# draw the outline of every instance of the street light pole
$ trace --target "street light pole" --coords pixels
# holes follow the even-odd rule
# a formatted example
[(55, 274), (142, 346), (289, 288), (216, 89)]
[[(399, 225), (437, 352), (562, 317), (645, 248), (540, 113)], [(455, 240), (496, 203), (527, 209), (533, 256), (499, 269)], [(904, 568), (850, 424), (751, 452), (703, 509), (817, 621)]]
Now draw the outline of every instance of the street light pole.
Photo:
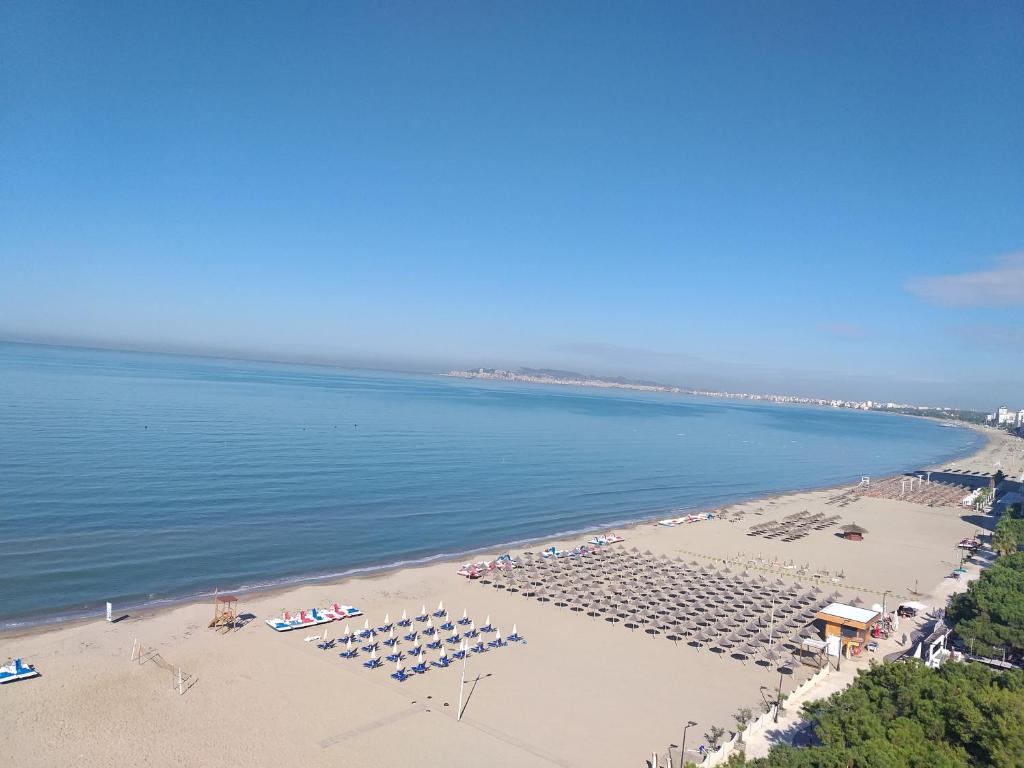
[(776, 702), (775, 714), (773, 719), (774, 723), (778, 723), (779, 710), (781, 706), (781, 693), (783, 681), (783, 674), (780, 670), (780, 677)]
[(684, 728), (681, 746), (681, 759), (680, 768), (685, 768), (685, 761), (686, 763), (685, 755), (686, 751), (685, 747), (686, 743), (687, 731), (689, 727), (697, 725), (697, 723), (689, 720)]

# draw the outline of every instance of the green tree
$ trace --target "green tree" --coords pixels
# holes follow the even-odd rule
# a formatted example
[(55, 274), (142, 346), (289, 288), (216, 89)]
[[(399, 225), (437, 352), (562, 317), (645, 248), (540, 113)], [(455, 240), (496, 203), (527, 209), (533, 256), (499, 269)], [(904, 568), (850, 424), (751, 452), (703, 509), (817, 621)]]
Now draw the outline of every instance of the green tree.
[(820, 745), (801, 748), (782, 745), (774, 746), (768, 756), (746, 764), (758, 768), (996, 768), (1020, 768), (1024, 763), (1024, 671), (996, 672), (976, 663), (949, 663), (934, 671), (915, 661), (892, 664), (876, 665), (861, 673), (849, 688), (828, 698), (804, 705), (804, 713), (811, 721)]
[(733, 716), (736, 723), (740, 741), (742, 741), (744, 730), (753, 718), (752, 711), (750, 708), (740, 708)]
[(1024, 552), (999, 557), (990, 568), (983, 571), (979, 579), (969, 584), (967, 591), (954, 596), (946, 613), (947, 621), (954, 627), (957, 634), (970, 645), (973, 641), (975, 651), (988, 655), (1001, 654), (1003, 647), (1017, 653), (1024, 653)]
[(716, 749), (718, 747), (726, 733), (725, 729), (719, 726), (712, 726), (704, 735), (704, 736), (712, 750)]

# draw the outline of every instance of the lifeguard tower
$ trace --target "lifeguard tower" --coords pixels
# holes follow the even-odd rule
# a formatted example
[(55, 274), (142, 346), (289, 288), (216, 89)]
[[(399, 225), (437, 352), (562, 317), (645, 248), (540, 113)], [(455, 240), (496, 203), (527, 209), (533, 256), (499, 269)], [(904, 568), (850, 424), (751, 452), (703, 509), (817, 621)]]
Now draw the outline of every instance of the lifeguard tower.
[(222, 595), (215, 591), (214, 598), (214, 616), (208, 626), (219, 631), (229, 631), (235, 627), (238, 619), (238, 602), (235, 596), (226, 594)]

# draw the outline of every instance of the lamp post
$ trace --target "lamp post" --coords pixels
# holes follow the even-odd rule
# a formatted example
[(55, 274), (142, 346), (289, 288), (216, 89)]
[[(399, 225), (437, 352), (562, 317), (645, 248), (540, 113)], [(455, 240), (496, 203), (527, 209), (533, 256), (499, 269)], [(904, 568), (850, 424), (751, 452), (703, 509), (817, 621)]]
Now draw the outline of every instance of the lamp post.
[(684, 728), (682, 741), (681, 744), (681, 759), (680, 768), (685, 768), (685, 755), (686, 751), (685, 747), (688, 727), (697, 725), (697, 723), (689, 720)]
[(773, 720), (774, 723), (778, 723), (779, 711), (781, 707), (781, 695), (783, 680), (783, 673), (784, 672), (780, 671), (780, 676), (778, 690), (776, 700), (776, 706), (774, 715)]

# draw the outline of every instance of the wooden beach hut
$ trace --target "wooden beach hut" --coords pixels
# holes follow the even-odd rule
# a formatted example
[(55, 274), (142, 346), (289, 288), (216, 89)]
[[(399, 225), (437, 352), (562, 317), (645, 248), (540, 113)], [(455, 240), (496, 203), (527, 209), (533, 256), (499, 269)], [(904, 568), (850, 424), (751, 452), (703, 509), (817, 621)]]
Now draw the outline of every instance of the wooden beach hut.
[(843, 525), (840, 530), (841, 530), (843, 538), (850, 541), (862, 541), (864, 536), (867, 532), (867, 530), (855, 524)]

